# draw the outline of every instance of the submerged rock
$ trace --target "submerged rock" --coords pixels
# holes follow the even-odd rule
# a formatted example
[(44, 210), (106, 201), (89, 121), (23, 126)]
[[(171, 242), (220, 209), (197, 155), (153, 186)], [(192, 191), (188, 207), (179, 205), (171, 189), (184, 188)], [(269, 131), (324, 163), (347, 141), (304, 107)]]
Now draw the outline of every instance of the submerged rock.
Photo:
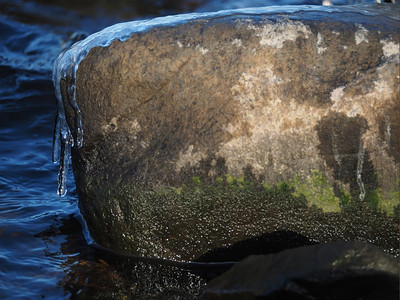
[[(72, 151), (72, 161), (81, 210), (94, 240), (103, 246), (127, 253), (181, 260), (193, 260), (213, 249), (227, 246), (239, 241), (278, 230), (291, 230), (317, 241), (356, 239), (370, 241), (394, 254), (398, 253), (398, 229), (396, 221), (379, 211), (386, 211), (390, 216), (398, 204), (399, 137), (398, 64), (399, 57), (398, 6), (394, 5), (392, 15), (385, 9), (383, 14), (373, 13), (370, 6), (355, 8), (296, 7), (222, 12), (209, 14), (179, 16), (171, 24), (171, 17), (124, 24), (86, 39), (59, 58), (55, 85), (60, 84), (61, 116), (64, 109), (71, 133), (79, 136)], [(114, 32), (118, 35), (104, 40), (104, 36)], [(66, 149), (73, 143), (66, 137)]]
[(370, 244), (359, 242), (338, 242), (290, 249), (276, 254), (250, 256), (233, 267), (227, 272), (211, 281), (207, 286), (201, 299), (260, 299), (312, 299), (399, 299), (399, 293), (398, 282), (399, 278), (398, 269), (398, 260)]

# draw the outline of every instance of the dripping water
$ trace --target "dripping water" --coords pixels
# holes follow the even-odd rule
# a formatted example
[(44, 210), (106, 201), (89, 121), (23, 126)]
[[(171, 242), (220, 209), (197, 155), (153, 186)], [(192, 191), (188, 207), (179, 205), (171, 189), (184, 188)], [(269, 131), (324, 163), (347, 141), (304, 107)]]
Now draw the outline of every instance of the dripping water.
[(341, 174), (342, 164), (341, 157), (338, 150), (338, 136), (335, 127), (332, 127), (331, 141), (332, 145), (332, 149), (334, 157), (334, 160), (337, 162), (338, 166), (338, 178), (341, 178)]
[(362, 135), (363, 131), (361, 129), (360, 137), (359, 150), (357, 156), (358, 160), (357, 161), (357, 168), (356, 172), (357, 178), (357, 184), (358, 182), (360, 192), (359, 197), (360, 201), (363, 202), (365, 198), (366, 193), (364, 184), (362, 180), (362, 175), (364, 159), (365, 151), (363, 144)]
[(390, 119), (387, 115), (385, 119), (385, 124), (386, 126), (384, 134), (386, 145), (389, 149), (390, 148), (391, 138), (391, 124)]

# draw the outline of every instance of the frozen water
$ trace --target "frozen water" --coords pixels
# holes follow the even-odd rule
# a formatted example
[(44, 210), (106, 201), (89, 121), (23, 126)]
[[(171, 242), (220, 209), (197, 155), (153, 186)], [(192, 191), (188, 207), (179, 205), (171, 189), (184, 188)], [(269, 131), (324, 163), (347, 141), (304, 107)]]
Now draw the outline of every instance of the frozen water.
[[(85, 39), (74, 44), (67, 50), (61, 53), (55, 61), (53, 71), (53, 80), (55, 87), (58, 109), (57, 119), (55, 127), (53, 151), (53, 161), (60, 163), (58, 194), (62, 196), (66, 195), (66, 177), (68, 169), (70, 152), (72, 147), (82, 148), (84, 140), (81, 111), (76, 101), (76, 87), (75, 83), (76, 75), (80, 62), (84, 59), (92, 48), (97, 47), (106, 47), (116, 40), (125, 41), (134, 33), (147, 31), (157, 26), (173, 26), (186, 23), (193, 20), (204, 18), (212, 18), (233, 15), (245, 14), (250, 15), (281, 13), (294, 13), (300, 11), (313, 11), (336, 12), (353, 10), (353, 8), (316, 6), (312, 5), (295, 5), (291, 6), (273, 6), (224, 10), (213, 12), (193, 13), (161, 17), (147, 20), (143, 20), (120, 23), (106, 28), (89, 36)], [(65, 105), (69, 105), (74, 109), (75, 115), (75, 136), (73, 137), (65, 116)], [(68, 86), (66, 95), (67, 99), (63, 99), (60, 85), (62, 79), (66, 80)], [(364, 14), (374, 14), (366, 10)], [(357, 11), (360, 12), (360, 6), (358, 6)]]

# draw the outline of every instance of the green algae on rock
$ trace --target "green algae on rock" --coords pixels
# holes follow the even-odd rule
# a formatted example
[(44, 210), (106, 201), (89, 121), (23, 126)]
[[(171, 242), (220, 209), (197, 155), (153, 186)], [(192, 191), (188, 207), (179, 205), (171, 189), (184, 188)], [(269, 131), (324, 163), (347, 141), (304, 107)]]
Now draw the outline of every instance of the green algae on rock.
[(393, 188), (398, 182), (399, 174), (398, 27), (398, 19), (384, 15), (372, 15), (350, 9), (326, 8), (276, 12), (263, 10), (258, 13), (229, 12), (216, 16), (206, 15), (173, 25), (160, 22), (148, 29), (134, 32), (122, 42), (117, 39), (103, 47), (92, 47), (76, 69), (76, 78), (67, 72), (60, 80), (67, 121), (72, 133), (77, 131), (73, 108), (66, 100), (68, 87), (76, 82), (76, 102), (82, 114), (82, 129), (85, 134), (82, 148), (72, 148), (72, 161), (81, 210), (95, 241), (102, 245), (122, 252), (180, 260), (194, 260), (212, 249), (226, 246), (251, 237), (278, 230), (291, 230), (317, 241), (357, 239), (369, 241), (394, 254), (398, 253), (398, 228), (396, 219), (379, 210), (383, 209), (390, 213), (397, 208)]
[[(224, 247), (266, 233), (287, 230), (298, 233), (316, 242), (356, 239), (372, 243), (394, 255), (398, 255), (398, 220), (378, 211), (373, 210), (363, 203), (354, 203), (345, 207), (342, 211), (326, 213), (314, 206), (309, 206), (304, 195), (296, 196), (294, 190), (289, 184), (283, 183), (265, 189), (259, 186), (243, 188), (240, 184), (234, 185), (224, 182), (217, 186), (207, 185), (203, 187), (187, 186), (178, 190), (173, 189), (153, 190), (143, 186), (119, 189), (114, 189), (115, 194), (103, 195), (90, 204), (94, 206), (101, 199), (106, 199), (107, 210), (103, 210), (101, 218), (94, 220), (96, 226), (103, 228), (102, 234), (109, 237), (111, 243), (106, 246), (121, 252), (129, 252), (142, 256), (152, 256), (185, 261), (194, 261), (206, 253), (214, 249)], [(132, 245), (136, 245), (134, 251), (131, 250)], [(94, 236), (95, 241), (102, 237)]]

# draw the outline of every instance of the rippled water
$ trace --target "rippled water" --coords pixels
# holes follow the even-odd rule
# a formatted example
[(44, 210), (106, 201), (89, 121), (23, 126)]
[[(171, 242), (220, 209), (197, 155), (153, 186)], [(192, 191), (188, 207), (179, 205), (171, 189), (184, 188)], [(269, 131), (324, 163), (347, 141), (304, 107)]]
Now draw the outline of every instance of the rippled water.
[[(85, 1), (81, 0), (71, 1), (0, 1), (0, 229), (0, 299), (67, 298), (105, 296), (118, 299), (140, 288), (138, 279), (128, 278), (107, 260), (107, 255), (102, 254), (87, 244), (83, 234), (72, 177), (68, 177), (69, 193), (62, 199), (56, 194), (58, 167), (51, 162), (52, 138), (56, 107), (56, 103), (51, 76), (52, 63), (60, 52), (80, 37), (122, 20), (196, 10), (200, 11), (249, 5), (292, 4), (317, 4), (321, 1), (297, 1), (293, 0), (279, 1), (203, 1), (199, 0), (175, 1)], [(164, 274), (153, 266), (136, 264), (135, 269), (141, 268), (149, 273), (156, 269), (159, 274)], [(199, 283), (194, 280), (190, 288), (199, 289)], [(156, 285), (151, 286), (155, 291), (161, 289)], [(193, 280), (185, 275), (182, 280)], [(349, 1), (336, 1), (343, 5)], [(172, 268), (166, 273), (177, 271)]]
[[(82, 263), (88, 266), (86, 276), (90, 277), (91, 268), (94, 275), (97, 269), (104, 271), (105, 265), (94, 260), (92, 251), (83, 237), (76, 196), (73, 190), (66, 198), (60, 198), (55, 192), (58, 168), (51, 161), (52, 135), (56, 108), (53, 85), (51, 79), (52, 64), (57, 55), (74, 40), (72, 34), (83, 31), (91, 33), (119, 20), (115, 17), (93, 16), (82, 17), (82, 12), (26, 1), (0, 1), (0, 101), (0, 299), (69, 298), (87, 284), (81, 280), (74, 281), (83, 274), (78, 274), (73, 270)], [(68, 182), (74, 182), (72, 176)]]

